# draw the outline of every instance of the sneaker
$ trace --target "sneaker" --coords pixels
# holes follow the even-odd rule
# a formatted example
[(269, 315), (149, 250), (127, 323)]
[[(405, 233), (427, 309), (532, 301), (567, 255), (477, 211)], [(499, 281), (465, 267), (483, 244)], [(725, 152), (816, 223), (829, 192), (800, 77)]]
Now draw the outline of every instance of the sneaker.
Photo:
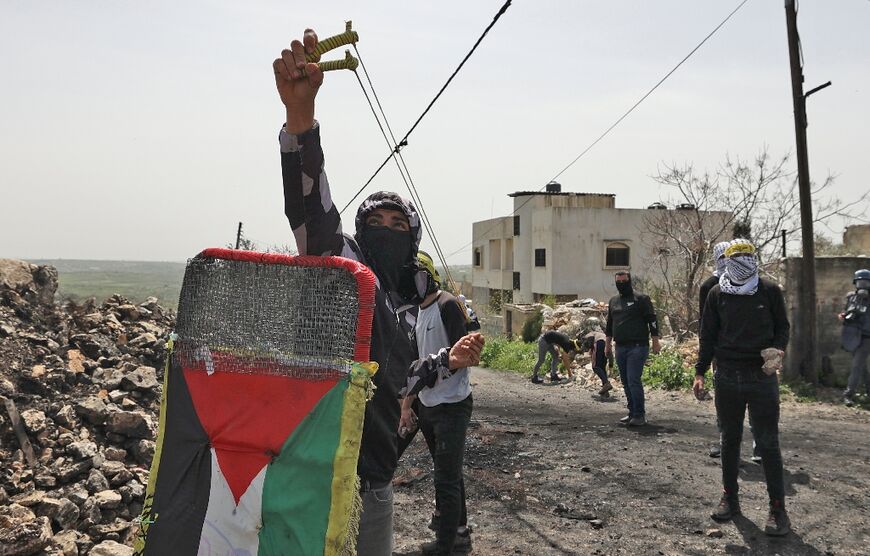
[(609, 391), (613, 389), (613, 387), (610, 382), (606, 382), (608, 383), (603, 384), (601, 388), (598, 392), (599, 395), (602, 396), (608, 393)]
[(789, 518), (782, 504), (775, 501), (771, 503), (768, 519), (764, 530), (766, 535), (771, 536), (779, 537), (787, 535), (791, 530)]
[(738, 498), (735, 496), (731, 496), (726, 493), (723, 493), (718, 505), (711, 515), (711, 518), (716, 521), (721, 522), (727, 521), (731, 519), (735, 516), (741, 514), (741, 511)]
[[(470, 532), (466, 530), (464, 534), (457, 532), (451, 554), (466, 554), (471, 552), (472, 544), (470, 534)], [(421, 553), (424, 555), (435, 555), (440, 554), (437, 541), (428, 541), (420, 545)]]
[(709, 451), (709, 456), (712, 458), (719, 458), (721, 455), (721, 447), (718, 445), (711, 447)]
[(645, 417), (635, 417), (628, 420), (627, 425), (631, 427), (638, 426), (643, 426), (647, 425), (647, 421), (646, 421)]
[(847, 407), (853, 407), (855, 403), (853, 398), (849, 395), (845, 395), (843, 401), (844, 405)]
[(544, 382), (543, 379), (538, 376), (534, 376), (531, 378), (531, 382), (534, 384), (541, 384)]
[(627, 424), (630, 421), (631, 417), (630, 415), (626, 415), (619, 420), (619, 422), (623, 424)]
[(551, 375), (550, 377), (550, 381), (553, 383), (560, 382), (564, 379), (559, 375)]

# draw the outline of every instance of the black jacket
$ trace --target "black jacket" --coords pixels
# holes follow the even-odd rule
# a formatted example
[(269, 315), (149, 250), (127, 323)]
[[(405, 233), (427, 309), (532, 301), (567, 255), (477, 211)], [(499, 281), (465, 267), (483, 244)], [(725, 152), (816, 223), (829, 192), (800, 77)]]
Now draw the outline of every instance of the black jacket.
[[(361, 480), (377, 487), (384, 486), (392, 479), (398, 461), (397, 434), (400, 413), (399, 392), (405, 385), (409, 367), (417, 357), (413, 336), (417, 306), (404, 300), (397, 293), (384, 291), (379, 285), (376, 291), (370, 358), (379, 364), (379, 369), (373, 378), (375, 389), (374, 396), (366, 406), (358, 468)], [(355, 239), (342, 233), (340, 214), (332, 201), (324, 169), (324, 159), (319, 137), (319, 124), (315, 123), (312, 129), (298, 135), (282, 133), (280, 137), (282, 172), (286, 214), (294, 234), (300, 255), (341, 256), (367, 263)], [(419, 218), (409, 202), (400, 207), (408, 217), (417, 246), (420, 238)], [(371, 196), (365, 203), (367, 211), (373, 207)], [(390, 196), (390, 204), (394, 204), (398, 196)]]
[(703, 316), (706, 299), (711, 289), (719, 283), (719, 276), (712, 275), (705, 280), (699, 287), (699, 329), (700, 327), (700, 322)]
[(611, 337), (617, 345), (631, 345), (635, 344), (648, 345), (650, 335), (658, 337), (659, 333), (656, 315), (651, 300), (647, 295), (635, 293), (629, 296), (618, 295), (611, 298), (608, 305), (608, 311), (605, 332), (606, 336)]
[(785, 350), (788, 343), (790, 325), (787, 316), (783, 295), (778, 285), (761, 277), (757, 292), (752, 295), (737, 295), (722, 293), (718, 284), (711, 289), (706, 300), (701, 323), (699, 357), (696, 367), (696, 374), (703, 375), (709, 367), (713, 358), (721, 365), (733, 368), (759, 369), (763, 365), (762, 350), (771, 347)]

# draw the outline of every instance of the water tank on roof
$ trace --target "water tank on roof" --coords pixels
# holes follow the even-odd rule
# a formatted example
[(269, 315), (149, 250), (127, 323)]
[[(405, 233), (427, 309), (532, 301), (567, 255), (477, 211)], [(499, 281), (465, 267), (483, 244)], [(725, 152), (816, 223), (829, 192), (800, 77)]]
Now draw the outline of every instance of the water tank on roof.
[(667, 208), (665, 204), (660, 202), (655, 202), (650, 205), (646, 208), (651, 209), (664, 210)]
[(546, 186), (546, 192), (551, 193), (560, 193), (561, 191), (561, 184), (557, 182), (553, 181), (550, 181)]
[(681, 203), (676, 206), (677, 211), (678, 210), (695, 210), (696, 208), (694, 204), (690, 203)]

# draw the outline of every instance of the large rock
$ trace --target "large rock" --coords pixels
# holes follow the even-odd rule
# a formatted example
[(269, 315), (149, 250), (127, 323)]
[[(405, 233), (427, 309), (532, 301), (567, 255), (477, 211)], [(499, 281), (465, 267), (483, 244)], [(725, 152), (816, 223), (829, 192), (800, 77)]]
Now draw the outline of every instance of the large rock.
[(146, 391), (155, 390), (158, 386), (157, 376), (155, 368), (148, 366), (140, 366), (133, 371), (125, 375), (121, 379), (120, 385), (124, 390), (131, 391), (135, 390)]
[(150, 438), (152, 435), (149, 418), (141, 413), (129, 411), (118, 411), (110, 414), (106, 421), (106, 429), (111, 432), (133, 438)]
[(88, 396), (76, 404), (75, 411), (91, 424), (100, 425), (105, 423), (109, 413), (106, 405), (101, 398), (94, 396)]
[(31, 270), (31, 264), (24, 261), (12, 259), (0, 259), (0, 284), (14, 290), (35, 289), (33, 273)]
[(28, 409), (21, 412), (21, 418), (27, 431), (33, 434), (37, 434), (45, 430), (47, 423), (46, 415), (41, 411), (34, 409)]
[(115, 541), (108, 540), (102, 542), (91, 549), (89, 556), (133, 556), (133, 548), (126, 546)]
[(0, 528), (0, 556), (28, 556), (37, 553), (47, 546), (53, 534), (50, 521), (46, 516), (8, 528)]
[(122, 501), (122, 495), (113, 490), (105, 490), (99, 492), (94, 495), (94, 499), (97, 505), (101, 509), (113, 509), (118, 507)]

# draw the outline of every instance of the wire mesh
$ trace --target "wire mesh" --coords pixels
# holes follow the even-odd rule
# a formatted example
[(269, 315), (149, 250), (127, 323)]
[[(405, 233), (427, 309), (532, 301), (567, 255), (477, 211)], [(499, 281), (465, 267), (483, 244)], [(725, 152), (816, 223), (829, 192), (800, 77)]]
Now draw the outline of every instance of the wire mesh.
[(312, 378), (332, 378), (349, 374), (353, 357), (359, 304), (357, 282), (351, 273), (341, 268), (293, 266), (199, 256), (188, 261), (180, 297), (176, 328), (178, 339), (173, 357), (185, 369), (219, 372), (263, 373)]

